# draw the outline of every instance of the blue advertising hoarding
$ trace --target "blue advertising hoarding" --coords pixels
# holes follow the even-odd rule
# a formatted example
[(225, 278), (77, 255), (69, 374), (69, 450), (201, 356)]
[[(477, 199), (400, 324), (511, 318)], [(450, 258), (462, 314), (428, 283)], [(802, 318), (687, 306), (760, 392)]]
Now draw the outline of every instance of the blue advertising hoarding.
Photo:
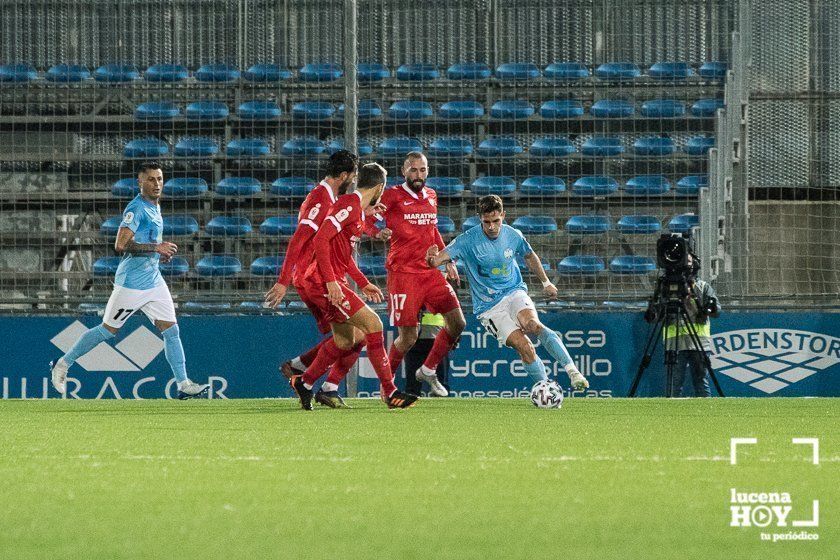
[[(840, 315), (829, 313), (798, 313), (730, 312), (713, 321), (713, 365), (726, 396), (840, 396)], [(313, 320), (305, 314), (250, 316), (184, 316), (179, 319), (191, 379), (210, 383), (212, 398), (292, 397), (290, 388), (277, 372), (277, 365), (320, 340)], [(592, 387), (574, 396), (625, 397), (639, 365), (650, 328), (636, 312), (552, 312), (541, 314), (542, 322), (561, 333), (569, 352)], [(68, 383), (68, 398), (171, 398), (175, 392), (159, 332), (143, 317), (133, 317), (113, 340), (102, 343), (72, 366)], [(50, 386), (47, 363), (67, 350), (84, 330), (99, 323), (98, 317), (0, 317), (3, 362), (0, 377), (2, 398), (58, 398)], [(450, 388), (455, 397), (509, 397), (525, 395), (532, 385), (514, 351), (499, 345), (471, 316), (458, 348), (450, 354)], [(659, 351), (642, 378), (638, 396), (659, 396), (665, 393), (663, 358)], [(379, 385), (363, 353), (357, 386), (360, 397), (375, 394)], [(564, 386), (568, 384), (564, 373), (538, 345), (537, 351)]]

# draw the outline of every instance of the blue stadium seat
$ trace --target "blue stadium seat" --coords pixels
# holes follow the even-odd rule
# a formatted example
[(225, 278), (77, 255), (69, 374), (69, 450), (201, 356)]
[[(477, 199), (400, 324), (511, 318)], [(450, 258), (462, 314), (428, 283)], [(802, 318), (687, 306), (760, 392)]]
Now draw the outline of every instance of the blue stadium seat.
[(215, 312), (231, 309), (232, 305), (228, 302), (196, 301), (188, 301), (180, 305), (182, 310), (183, 309), (185, 313), (200, 312), (198, 313)]
[(424, 101), (402, 100), (393, 103), (388, 110), (388, 115), (391, 119), (400, 120), (421, 120), (433, 117), (433, 109), (431, 104)]
[(558, 196), (565, 192), (566, 188), (565, 182), (561, 178), (552, 176), (533, 176), (527, 178), (521, 183), (519, 191), (521, 195), (530, 196), (538, 196), (543, 197)]
[(38, 74), (36, 69), (31, 64), (2, 64), (0, 67), (0, 83), (23, 83), (37, 79)]
[(624, 189), (628, 194), (636, 196), (645, 195), (661, 195), (667, 193), (671, 188), (671, 184), (665, 176), (661, 175), (642, 175), (633, 177), (626, 182)]
[(671, 138), (662, 136), (646, 136), (636, 140), (633, 145), (635, 154), (643, 156), (666, 156), (674, 153), (676, 148), (674, 142)]
[(475, 153), (482, 157), (489, 158), (512, 157), (523, 152), (523, 148), (513, 136), (490, 136), (481, 141)]
[(425, 81), (439, 79), (440, 73), (436, 66), (432, 64), (422, 63), (413, 63), (411, 64), (404, 64), (399, 67), (396, 72), (397, 79), (401, 81)]
[(617, 181), (613, 178), (608, 176), (584, 176), (575, 181), (573, 185), (572, 194), (579, 196), (604, 196), (609, 195), (617, 191), (619, 186)]
[(562, 275), (596, 275), (605, 270), (605, 266), (604, 261), (600, 257), (588, 255), (574, 255), (563, 258), (557, 265), (557, 271)]
[(136, 107), (134, 115), (136, 119), (150, 121), (160, 121), (171, 120), (181, 115), (181, 109), (174, 103), (170, 102), (147, 102)]
[(206, 181), (198, 177), (176, 177), (166, 181), (164, 185), (164, 195), (168, 197), (177, 198), (199, 197), (205, 194), (208, 189)]
[(336, 110), (333, 104), (321, 101), (305, 101), (293, 104), (291, 111), (292, 117), (299, 120), (324, 120), (332, 117)]
[(189, 72), (185, 66), (177, 64), (155, 64), (147, 69), (144, 76), (146, 81), (153, 82), (168, 82), (166, 83), (179, 82), (185, 80), (189, 77)]
[(728, 65), (726, 62), (718, 61), (710, 61), (703, 63), (699, 70), (700, 76), (706, 79), (715, 80), (721, 80), (725, 78), (728, 69)]
[(657, 99), (644, 102), (641, 109), (641, 115), (650, 118), (675, 118), (684, 116), (686, 112), (685, 104), (679, 101), (670, 99)]
[(179, 157), (211, 157), (218, 153), (219, 147), (213, 139), (204, 137), (183, 137), (175, 144), (174, 154)]
[(110, 217), (103, 222), (100, 227), (100, 234), (104, 235), (108, 237), (112, 237), (116, 235), (122, 222), (122, 215)]
[(240, 157), (256, 157), (270, 154), (270, 146), (267, 141), (259, 138), (242, 138), (235, 139), (228, 143), (226, 149), (227, 156)]
[(253, 65), (246, 70), (243, 74), (244, 79), (250, 82), (267, 83), (273, 83), (287, 80), (292, 77), (292, 72), (286, 67), (280, 65), (274, 64), (259, 63)]
[(384, 65), (380, 63), (367, 63), (363, 62), (358, 64), (357, 69), (357, 79), (361, 82), (370, 82), (381, 81), (391, 77), (391, 71)]
[(715, 138), (712, 136), (695, 136), (687, 140), (683, 150), (688, 154), (694, 156), (705, 156), (708, 150), (715, 147)]
[[(516, 260), (518, 266), (523, 274), (532, 274), (523, 256), (516, 255)], [(542, 268), (548, 273), (552, 270), (550, 263), (545, 261), (541, 261)]]
[(617, 228), (620, 233), (627, 234), (652, 234), (657, 233), (661, 230), (661, 226), (659, 218), (649, 215), (627, 215), (620, 218), (617, 224)]
[(529, 155), (533, 157), (550, 158), (564, 157), (575, 153), (576, 149), (567, 137), (548, 136), (546, 137), (537, 137), (529, 149)]
[(264, 276), (277, 277), (279, 274), (282, 267), (285, 255), (280, 256), (276, 255), (256, 258), (250, 265), (250, 274), (257, 276)]
[(572, 234), (601, 234), (609, 231), (611, 227), (609, 216), (587, 215), (570, 216), (565, 225), (566, 231)]
[(129, 158), (154, 158), (166, 155), (169, 151), (168, 145), (164, 142), (156, 138), (147, 138), (143, 139), (130, 140), (124, 147), (124, 157)]
[(470, 189), (475, 195), (480, 196), (495, 194), (501, 196), (505, 196), (512, 195), (516, 189), (516, 182), (511, 177), (501, 176), (484, 176), (476, 179), (471, 185)]
[(501, 100), (494, 103), (490, 110), (490, 114), (491, 118), (498, 119), (511, 120), (526, 119), (535, 114), (535, 107), (528, 101), (521, 98), (516, 100)]
[(94, 73), (94, 79), (99, 82), (114, 83), (121, 83), (130, 82), (139, 78), (140, 74), (136, 66), (129, 64), (106, 64), (97, 68)]
[(462, 158), (468, 156), (473, 153), (473, 146), (470, 140), (466, 138), (454, 137), (441, 137), (433, 140), (429, 145), (428, 154), (433, 157), (438, 158)]
[(361, 272), (370, 279), (373, 278), (381, 278), (386, 276), (387, 272), (385, 266), (385, 257), (377, 255), (361, 255), (358, 259), (358, 267)]
[(197, 221), (193, 216), (187, 215), (172, 215), (163, 217), (163, 228), (162, 232), (164, 237), (177, 236), (190, 236), (199, 232), (199, 226)]
[(690, 175), (682, 178), (677, 182), (676, 191), (678, 195), (694, 196), (698, 195), (701, 188), (705, 188), (709, 186), (709, 182), (708, 175)]
[(287, 140), (283, 145), (281, 149), (282, 155), (291, 157), (298, 156), (316, 156), (322, 154), (326, 151), (326, 147), (319, 139), (312, 137), (300, 137)]
[[(358, 119), (363, 120), (381, 117), (383, 113), (382, 109), (376, 101), (370, 99), (358, 100), (357, 113)], [(345, 107), (343, 103), (339, 105), (336, 116), (343, 119), (345, 111)]]
[(572, 99), (564, 99), (560, 100), (551, 100), (542, 104), (540, 108), (540, 115), (546, 119), (564, 119), (581, 117), (584, 113), (583, 105), (580, 101)]
[(291, 236), (296, 230), (298, 224), (297, 215), (288, 215), (274, 216), (266, 218), (259, 227), (260, 233), (264, 235), (277, 236)]
[(480, 218), (476, 215), (472, 215), (467, 218), (462, 222), (461, 231), (465, 232), (473, 227), (480, 226)]
[(115, 276), (121, 257), (117, 256), (111, 256), (109, 257), (103, 257), (96, 260), (93, 265), (93, 272), (94, 276)]
[(590, 156), (607, 157), (620, 155), (625, 151), (620, 137), (611, 137), (595, 136), (586, 140), (582, 146), (581, 150), (583, 155)]
[(139, 194), (139, 184), (137, 178), (125, 178), (117, 180), (112, 186), (111, 194), (118, 198), (132, 198)]
[(688, 63), (684, 62), (659, 62), (652, 65), (649, 69), (648, 73), (650, 77), (661, 80), (684, 80), (690, 77), (694, 74)]
[(205, 232), (211, 236), (239, 236), (251, 233), (252, 227), (250, 220), (246, 217), (242, 216), (215, 216), (205, 226)]
[(223, 120), (229, 116), (229, 109), (225, 103), (217, 101), (197, 101), (187, 105), (185, 113), (188, 120), (205, 121), (214, 121)]
[(704, 98), (696, 101), (691, 108), (691, 112), (694, 116), (701, 117), (713, 117), (718, 109), (724, 108), (725, 104), (723, 99), (717, 98)]
[(232, 276), (241, 272), (242, 268), (241, 262), (235, 257), (231, 255), (208, 255), (201, 258), (196, 264), (196, 270), (202, 276)]
[(45, 77), (48, 81), (53, 82), (67, 83), (74, 82), (80, 82), (90, 78), (90, 72), (85, 66), (70, 64), (58, 64), (53, 66), (46, 72)]
[(441, 235), (446, 235), (455, 233), (455, 224), (451, 217), (439, 214), (437, 218), (437, 229)]
[(647, 274), (656, 270), (656, 264), (652, 258), (643, 256), (628, 255), (616, 256), (611, 260), (609, 265), (611, 273), (618, 274), (638, 275)]
[(696, 214), (683, 214), (675, 216), (669, 221), (668, 226), (669, 230), (673, 233), (686, 233), (691, 231), (695, 227), (699, 226), (699, 218)]
[(306, 82), (327, 82), (337, 80), (343, 76), (343, 71), (340, 65), (333, 63), (310, 63), (301, 68), (299, 72), (299, 80)]
[(218, 182), (214, 190), (217, 195), (228, 197), (245, 197), (257, 195), (262, 191), (262, 186), (260, 181), (252, 177), (226, 177)]
[[(373, 153), (373, 147), (367, 139), (361, 138), (357, 138), (357, 146), (356, 153), (360, 156), (365, 156)], [(325, 151), (330, 155), (345, 148), (345, 143), (343, 138), (336, 138), (330, 142)]]
[(475, 101), (463, 100), (456, 100), (447, 102), (440, 106), (438, 114), (442, 119), (461, 120), (473, 120), (481, 117), (485, 115), (484, 107), (479, 103)]
[(454, 64), (447, 69), (447, 78), (453, 80), (472, 80), (487, 79), (491, 77), (491, 70), (488, 64), (476, 62), (466, 62)]
[(496, 78), (507, 81), (521, 81), (539, 78), (541, 74), (539, 69), (534, 63), (516, 63), (512, 62), (500, 64), (496, 69), (495, 74)]
[(635, 64), (631, 62), (613, 62), (611, 63), (605, 63), (598, 66), (595, 71), (595, 76), (601, 79), (613, 81), (618, 81), (633, 80), (641, 75), (639, 67)]
[(203, 65), (196, 71), (194, 75), (197, 81), (202, 82), (218, 83), (235, 81), (239, 79), (240, 73), (238, 69), (233, 65), (218, 63), (208, 64)]
[(305, 197), (315, 186), (317, 182), (305, 177), (281, 177), (275, 180), (271, 185), (270, 190), (271, 194), (287, 197)]
[(163, 276), (172, 277), (184, 277), (189, 271), (189, 263), (185, 258), (176, 256), (167, 262), (159, 262), (159, 270)]
[(595, 102), (590, 109), (590, 114), (595, 117), (600, 118), (625, 118), (633, 115), (635, 110), (633, 104), (629, 101), (617, 99), (616, 100), (602, 99)]
[(238, 117), (243, 120), (264, 121), (277, 120), (282, 114), (282, 110), (274, 101), (252, 100), (240, 104), (237, 110)]
[(461, 179), (456, 177), (431, 177), (426, 180), (426, 185), (436, 191), (438, 197), (443, 197), (460, 196), (463, 192), (465, 187)]
[(590, 71), (584, 64), (577, 62), (555, 62), (547, 66), (544, 70), (544, 77), (554, 80), (573, 81), (588, 78), (590, 75)]
[(418, 139), (400, 136), (401, 137), (389, 137), (384, 139), (377, 147), (377, 154), (390, 157), (402, 157), (412, 151), (422, 152), (423, 148), (422, 144)]
[(527, 235), (546, 235), (557, 231), (557, 225), (554, 217), (543, 215), (526, 215), (518, 217), (514, 220), (512, 226)]

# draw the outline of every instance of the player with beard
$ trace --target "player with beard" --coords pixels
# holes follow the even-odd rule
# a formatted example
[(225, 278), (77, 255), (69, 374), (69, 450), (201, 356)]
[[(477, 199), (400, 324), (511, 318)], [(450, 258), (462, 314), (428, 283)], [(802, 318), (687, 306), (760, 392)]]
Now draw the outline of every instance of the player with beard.
[(376, 206), (385, 187), (386, 172), (379, 164), (370, 163), (361, 167), (356, 191), (338, 198), (312, 241), (312, 253), (308, 267), (297, 285), (298, 292), (320, 325), (329, 323), (333, 336), (322, 343), (314, 360), (303, 375), (294, 375), (289, 382), (299, 397), (303, 410), (312, 410), (313, 386), (329, 364), (339, 362), (355, 352), (359, 342), (356, 333), (362, 331), (370, 361), (380, 381), (382, 395), (389, 408), (407, 408), (414, 405), (418, 397), (399, 392), (394, 384), (392, 373), (384, 347), (383, 328), (381, 320), (348, 285), (345, 279), (347, 274), (362, 276), (355, 282), (362, 287), (364, 299), (379, 303), (383, 297), (382, 292), (359, 272), (353, 259), (353, 250), (363, 231), (366, 214), (365, 210)]
[[(436, 376), (436, 370), (439, 363), (455, 345), (465, 326), (465, 319), (454, 290), (440, 271), (430, 270), (426, 263), (426, 249), (433, 244), (442, 250), (445, 246), (437, 227), (437, 196), (434, 190), (425, 185), (429, 170), (427, 158), (420, 152), (411, 152), (406, 157), (402, 170), (405, 182), (386, 191), (381, 199), (386, 209), (381, 214), (392, 233), (386, 265), (389, 314), (391, 325), (398, 327), (398, 336), (390, 348), (389, 360), (395, 373), (405, 354), (417, 342), (420, 310), (424, 308), (430, 313), (443, 315), (445, 325), (436, 336), (431, 349), (423, 364), (416, 372), (416, 378), (429, 384), (433, 396), (445, 396), (449, 393)], [(447, 276), (454, 281), (459, 280), (455, 264), (447, 263)]]
[[(277, 307), (285, 296), (290, 284), (298, 286), (313, 253), (312, 240), (338, 197), (345, 194), (355, 179), (358, 165), (358, 157), (349, 151), (339, 150), (330, 156), (327, 166), (326, 177), (308, 194), (299, 211), (297, 227), (288, 245), (284, 262), (276, 283), (266, 294), (266, 304), (271, 307)], [(338, 391), (338, 385), (357, 359), (363, 345), (361, 343), (340, 362), (333, 363), (327, 381), (315, 397), (320, 404), (334, 408), (346, 406)], [(325, 340), (299, 356), (283, 363), (279, 368), (282, 374), (289, 379), (296, 374), (302, 374), (313, 361)], [(371, 220), (366, 220), (365, 234), (386, 241), (390, 233), (389, 229), (378, 231)], [(354, 267), (349, 271), (354, 281), (361, 287), (365, 287), (368, 280)], [(318, 329), (324, 335), (331, 331), (327, 322), (318, 322)], [(361, 339), (361, 333), (356, 337)]]

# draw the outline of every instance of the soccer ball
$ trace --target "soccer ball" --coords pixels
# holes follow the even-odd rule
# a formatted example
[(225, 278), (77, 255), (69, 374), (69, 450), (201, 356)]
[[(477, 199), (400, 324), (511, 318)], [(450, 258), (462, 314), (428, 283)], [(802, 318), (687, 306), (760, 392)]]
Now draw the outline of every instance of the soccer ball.
[(561, 408), (564, 399), (564, 395), (561, 387), (556, 381), (548, 380), (540, 380), (532, 388), (530, 395), (531, 402), (538, 408)]

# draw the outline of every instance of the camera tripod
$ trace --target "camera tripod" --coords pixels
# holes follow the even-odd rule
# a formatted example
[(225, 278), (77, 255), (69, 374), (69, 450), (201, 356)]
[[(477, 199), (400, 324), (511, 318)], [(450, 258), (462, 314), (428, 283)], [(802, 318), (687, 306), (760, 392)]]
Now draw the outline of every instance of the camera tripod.
[[(656, 317), (646, 344), (642, 360), (627, 397), (635, 397), (639, 383), (663, 335), (672, 326), (677, 336), (666, 337), (663, 344), (666, 373), (666, 397), (672, 397), (674, 369), (677, 359), (680, 326), (686, 327), (692, 348), (700, 353), (705, 368), (712, 380), (718, 395), (724, 396), (707, 354), (704, 350), (694, 325), (689, 316), (685, 300), (690, 291), (684, 279), (677, 281), (664, 276), (659, 278), (651, 305)], [(663, 295), (663, 289), (667, 289), (668, 294)]]

